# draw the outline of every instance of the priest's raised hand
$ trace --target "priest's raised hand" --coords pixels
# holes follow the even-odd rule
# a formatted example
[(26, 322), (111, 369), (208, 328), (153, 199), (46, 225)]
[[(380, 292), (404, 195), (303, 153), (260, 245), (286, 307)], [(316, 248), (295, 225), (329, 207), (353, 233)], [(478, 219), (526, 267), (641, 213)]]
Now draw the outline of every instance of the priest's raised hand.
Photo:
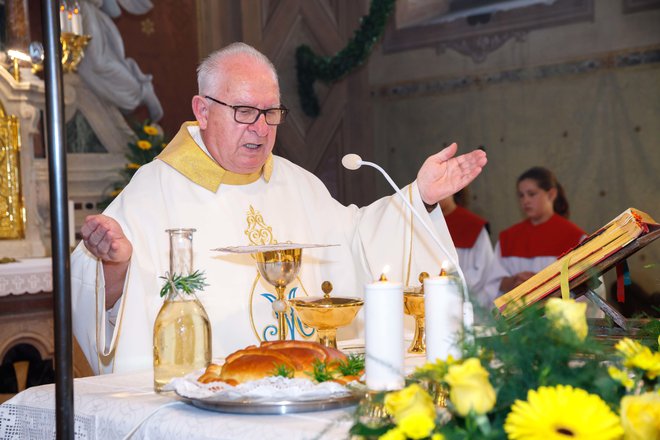
[(100, 214), (86, 217), (85, 221), (81, 228), (82, 239), (86, 249), (102, 262), (103, 266), (106, 289), (106, 308), (112, 307), (122, 294), (122, 288), (133, 249), (132, 244), (127, 238), (118, 222), (109, 216)]
[(417, 182), (421, 198), (428, 205), (434, 205), (443, 199), (457, 192), (466, 186), (479, 175), (482, 169), (487, 163), (486, 153), (480, 149), (455, 157), (457, 150), (457, 144), (453, 143), (447, 147), (426, 159), (417, 176)]

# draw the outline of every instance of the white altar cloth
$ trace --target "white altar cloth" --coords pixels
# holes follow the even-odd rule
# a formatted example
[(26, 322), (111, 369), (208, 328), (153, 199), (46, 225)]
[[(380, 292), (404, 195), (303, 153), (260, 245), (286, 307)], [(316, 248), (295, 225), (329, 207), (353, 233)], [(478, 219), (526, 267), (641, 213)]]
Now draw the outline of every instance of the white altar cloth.
[(12, 263), (0, 264), (0, 296), (14, 295), (18, 295), (26, 293), (52, 292), (52, 262), (51, 258), (27, 258)]
[[(227, 414), (203, 410), (179, 401), (174, 396), (156, 394), (153, 390), (153, 372), (115, 374), (76, 379), (74, 385), (75, 439), (122, 439), (134, 428), (138, 427), (130, 439), (225, 439), (229, 440), (306, 439), (346, 439), (352, 423), (352, 414), (355, 407), (326, 411), (281, 415), (243, 415)], [(29, 439), (42, 440), (55, 438), (55, 391), (53, 384), (29, 388), (0, 406), (0, 439)], [(156, 410), (154, 414), (142, 421)]]

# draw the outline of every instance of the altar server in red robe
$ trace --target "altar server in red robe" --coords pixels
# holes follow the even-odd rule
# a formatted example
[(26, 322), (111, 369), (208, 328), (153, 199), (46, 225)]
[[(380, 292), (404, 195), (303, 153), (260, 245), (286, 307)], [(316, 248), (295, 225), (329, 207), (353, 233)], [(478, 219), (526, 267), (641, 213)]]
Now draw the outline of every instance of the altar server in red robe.
[(563, 189), (552, 172), (544, 167), (533, 167), (522, 174), (517, 181), (517, 189), (520, 206), (526, 218), (522, 221), (501, 232), (495, 248), (495, 256), (486, 285), (486, 289), (490, 297), (494, 298), (513, 289), (550, 264), (566, 251), (579, 243), (586, 234), (583, 230), (567, 219), (569, 214), (569, 205)]
[(494, 256), (493, 249), (490, 239), (487, 221), (464, 207), (466, 194), (465, 188), (453, 196), (448, 197), (440, 201), (440, 206), (449, 231), (457, 251), (460, 265), (465, 275), (472, 301), (477, 303), (486, 309), (493, 308), (492, 299), (485, 294), (484, 288)]

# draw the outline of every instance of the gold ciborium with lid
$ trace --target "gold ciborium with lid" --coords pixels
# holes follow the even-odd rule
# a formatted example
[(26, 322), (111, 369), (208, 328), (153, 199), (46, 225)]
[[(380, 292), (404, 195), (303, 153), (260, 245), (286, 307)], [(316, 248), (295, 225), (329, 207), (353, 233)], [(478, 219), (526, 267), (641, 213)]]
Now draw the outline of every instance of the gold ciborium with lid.
[(421, 284), (419, 287), (408, 287), (404, 289), (404, 313), (413, 316), (415, 320), (415, 333), (412, 341), (407, 351), (410, 353), (416, 353), (420, 354), (426, 352), (425, 339), (425, 318), (424, 295), (423, 283), (425, 278), (429, 277), (429, 273), (423, 272), (419, 275), (418, 279)]
[(289, 302), (305, 325), (316, 329), (319, 337), (319, 343), (329, 347), (337, 348), (336, 339), (336, 334), (337, 328), (349, 325), (355, 317), (364, 302), (362, 299), (351, 297), (331, 297), (330, 293), (333, 287), (329, 281), (324, 281), (322, 284), (323, 297), (312, 297), (292, 299)]

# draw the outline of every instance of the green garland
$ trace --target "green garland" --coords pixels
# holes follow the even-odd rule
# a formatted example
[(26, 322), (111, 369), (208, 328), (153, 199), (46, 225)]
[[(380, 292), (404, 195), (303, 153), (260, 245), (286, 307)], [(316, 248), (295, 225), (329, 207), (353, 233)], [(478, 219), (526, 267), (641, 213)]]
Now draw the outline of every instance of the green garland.
[(338, 80), (363, 63), (369, 55), (373, 46), (383, 34), (387, 20), (394, 9), (395, 0), (372, 0), (370, 7), (369, 14), (361, 18), (361, 25), (345, 48), (332, 57), (324, 57), (316, 55), (308, 45), (300, 45), (296, 51), (296, 65), (298, 84), (298, 90), (300, 97), (302, 110), (307, 116), (315, 117), (319, 115), (320, 110), (318, 100), (315, 94), (313, 86), (316, 79), (320, 79), (326, 83), (330, 83)]

